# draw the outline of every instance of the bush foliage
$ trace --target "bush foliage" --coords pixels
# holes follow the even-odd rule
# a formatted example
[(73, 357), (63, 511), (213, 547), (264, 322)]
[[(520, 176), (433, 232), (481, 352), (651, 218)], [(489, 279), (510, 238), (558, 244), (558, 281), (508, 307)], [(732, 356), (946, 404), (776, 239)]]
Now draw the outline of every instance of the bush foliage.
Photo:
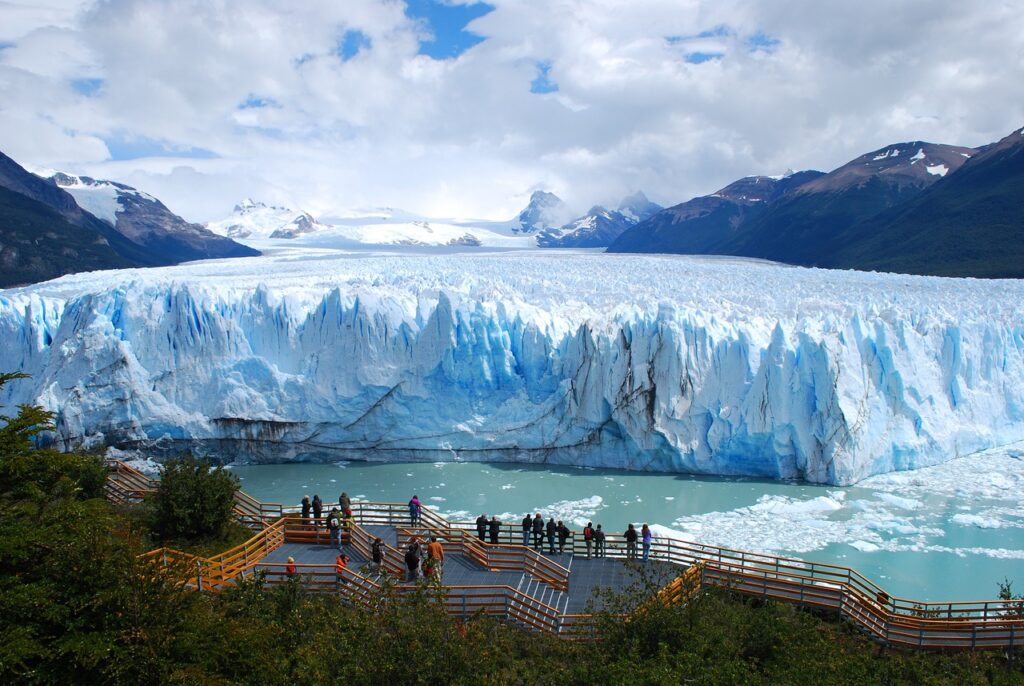
[(239, 486), (238, 479), (222, 467), (213, 467), (207, 462), (190, 455), (185, 456), (165, 462), (161, 470), (159, 487), (153, 501), (153, 530), (164, 539), (179, 539), (194, 540), (206, 538), (223, 538), (232, 519), (232, 509), (234, 494)]

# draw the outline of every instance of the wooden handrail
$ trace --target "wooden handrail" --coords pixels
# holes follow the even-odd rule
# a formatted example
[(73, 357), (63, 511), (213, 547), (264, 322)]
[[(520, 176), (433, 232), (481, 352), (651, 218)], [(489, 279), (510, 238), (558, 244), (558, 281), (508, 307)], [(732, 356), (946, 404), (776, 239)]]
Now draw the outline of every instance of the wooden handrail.
[[(988, 600), (984, 601), (923, 602), (892, 596), (852, 568), (780, 556), (755, 553), (673, 539), (655, 538), (651, 548), (651, 559), (699, 570), (699, 586), (721, 586), (743, 593), (774, 598), (782, 601), (831, 608), (859, 624), (879, 640), (893, 644), (923, 648), (1010, 648), (1024, 644), (1024, 618), (1019, 601)], [(490, 569), (519, 569), (558, 590), (568, 590), (569, 570), (515, 541), (521, 541), (521, 529), (513, 523), (500, 531), (498, 540), (512, 543), (497, 545), (475, 539), (475, 523), (451, 522), (423, 505), (418, 525), (410, 526), (407, 504), (359, 502), (352, 505), (358, 523), (388, 525), (409, 532), (438, 531), (440, 538)], [(314, 539), (322, 527), (287, 515), (299, 508), (262, 502), (238, 490), (235, 511), (240, 520), (258, 520), (265, 528), (246, 542), (209, 560), (164, 548), (149, 552), (142, 557), (166, 563), (196, 564), (198, 572), (191, 582), (202, 590), (221, 590), (255, 567), (271, 551), (285, 542), (289, 524), (297, 522), (295, 531), (312, 525)], [(502, 613), (488, 605), (489, 611), (531, 626), (571, 634), (594, 623), (582, 614), (563, 614), (513, 588), (481, 586), (477, 587), (444, 587), (454, 593), (460, 589), (481, 589), (480, 594), (503, 588)], [(108, 460), (107, 497), (118, 503), (141, 498), (156, 490), (158, 482), (118, 460)], [(605, 556), (625, 557), (624, 539), (618, 534), (606, 534)], [(351, 527), (352, 540), (362, 553), (369, 534), (359, 526)], [(392, 573), (401, 559), (399, 552), (389, 546), (385, 565)], [(582, 553), (581, 537), (571, 535), (567, 541), (570, 552)], [(675, 581), (660, 592), (670, 597), (681, 588), (682, 581)]]

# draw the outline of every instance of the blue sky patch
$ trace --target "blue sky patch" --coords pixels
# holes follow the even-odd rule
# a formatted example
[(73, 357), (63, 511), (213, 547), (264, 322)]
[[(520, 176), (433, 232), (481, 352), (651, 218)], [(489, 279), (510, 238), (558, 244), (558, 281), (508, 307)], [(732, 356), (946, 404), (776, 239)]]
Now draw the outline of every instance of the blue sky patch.
[(694, 52), (686, 55), (685, 61), (692, 64), (701, 64), (709, 61), (722, 59), (724, 57), (724, 53), (718, 52)]
[(114, 136), (103, 139), (111, 155), (112, 160), (118, 161), (150, 157), (178, 157), (196, 159), (211, 159), (219, 157), (215, 152), (200, 148), (190, 148), (174, 149), (156, 140), (143, 137)]
[(347, 61), (355, 56), (364, 49), (369, 49), (373, 43), (367, 35), (360, 31), (356, 30), (348, 30), (344, 35), (337, 45), (336, 53), (343, 61)]
[(434, 39), (421, 41), (419, 53), (437, 59), (447, 59), (457, 57), (473, 46), (481, 42), (485, 39), (464, 29), (471, 21), (492, 11), (495, 7), (483, 2), (461, 5), (448, 4), (437, 0), (407, 0), (406, 14), (411, 18), (421, 20), (432, 35)]
[(244, 102), (239, 105), (237, 109), (257, 109), (267, 107), (272, 107), (276, 108), (281, 106), (277, 102), (269, 98), (265, 98), (254, 95), (250, 95)]
[(762, 32), (758, 32), (748, 37), (746, 42), (752, 51), (763, 50), (771, 53), (781, 42), (781, 41)]
[(97, 93), (104, 83), (103, 79), (93, 78), (80, 78), (71, 80), (71, 87), (78, 93), (87, 97), (93, 96)]
[(531, 83), (530, 91), (533, 93), (547, 93), (556, 92), (560, 89), (558, 85), (550, 79), (550, 74), (551, 64), (547, 61), (537, 63), (537, 75)]

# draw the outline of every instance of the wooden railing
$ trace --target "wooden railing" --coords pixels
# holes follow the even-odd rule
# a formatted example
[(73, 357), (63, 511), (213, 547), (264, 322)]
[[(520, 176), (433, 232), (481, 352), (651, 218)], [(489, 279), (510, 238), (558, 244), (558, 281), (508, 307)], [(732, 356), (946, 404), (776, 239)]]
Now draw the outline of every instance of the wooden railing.
[[(666, 538), (653, 539), (649, 559), (699, 570), (701, 587), (717, 586), (745, 594), (833, 610), (854, 622), (879, 642), (921, 648), (1015, 648), (1024, 644), (1024, 605), (1019, 601), (924, 602), (892, 596), (859, 573), (847, 567), (718, 547)], [(351, 543), (367, 556), (370, 536), (361, 526), (394, 526), (402, 536), (435, 534), (445, 544), (494, 570), (521, 570), (558, 590), (568, 590), (568, 570), (523, 545), (519, 522), (501, 525), (498, 545), (478, 541), (474, 522), (450, 522), (424, 505), (417, 523), (412, 525), (407, 504), (355, 502), (352, 513), (360, 526), (350, 527)], [(196, 564), (198, 573), (189, 582), (205, 590), (221, 590), (255, 568), (256, 561), (287, 540), (327, 543), (329, 535), (321, 524), (289, 515), (300, 508), (260, 502), (240, 491), (236, 495), (235, 513), (244, 524), (267, 527), (243, 545), (208, 560), (163, 548), (146, 555), (165, 564)], [(465, 603), (467, 609), (488, 604), (487, 613), (503, 616), (533, 627), (555, 630), (568, 635), (584, 635), (593, 630), (593, 617), (581, 614), (563, 614), (514, 589), (500, 586), (450, 587), (451, 602)], [(157, 481), (118, 461), (107, 461), (112, 471), (106, 486), (107, 498), (114, 502), (137, 502), (155, 490)], [(627, 557), (624, 536), (607, 533), (603, 554), (614, 559)], [(403, 573), (401, 553), (388, 545), (385, 567), (391, 574)], [(583, 554), (586, 547), (578, 531), (566, 540), (566, 552)], [(671, 594), (685, 586), (676, 580), (661, 592)], [(485, 599), (503, 597), (501, 610)]]

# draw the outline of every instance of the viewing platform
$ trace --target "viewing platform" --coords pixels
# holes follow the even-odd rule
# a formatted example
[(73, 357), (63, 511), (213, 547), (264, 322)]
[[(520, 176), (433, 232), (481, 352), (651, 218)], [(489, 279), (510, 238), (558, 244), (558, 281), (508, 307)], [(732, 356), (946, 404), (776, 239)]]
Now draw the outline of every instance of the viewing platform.
[[(406, 503), (353, 502), (353, 522), (345, 529), (341, 550), (352, 559), (340, 580), (334, 567), (338, 548), (332, 546), (324, 520), (302, 519), (296, 507), (262, 503), (240, 491), (235, 496), (234, 515), (255, 534), (242, 545), (207, 560), (161, 547), (144, 556), (164, 564), (179, 564), (189, 570), (187, 583), (199, 590), (216, 592), (234, 586), (241, 580), (260, 573), (268, 586), (286, 582), (287, 557), (295, 558), (295, 574), (310, 591), (333, 593), (372, 607), (386, 586), (400, 593), (416, 589), (416, 583), (406, 583), (405, 550), (414, 537), (425, 542), (435, 536), (444, 548), (445, 562), (439, 585), (448, 612), (468, 619), (480, 612), (528, 628), (573, 637), (585, 636), (593, 627), (594, 613), (602, 609), (601, 591), (620, 592), (635, 586), (648, 589), (655, 580), (658, 598), (667, 603), (687, 602), (706, 588), (717, 587), (746, 595), (834, 611), (875, 640), (886, 645), (933, 649), (1013, 648), (1024, 644), (1024, 602), (997, 600), (966, 602), (928, 603), (894, 597), (851, 568), (740, 551), (666, 538), (653, 538), (649, 563), (627, 561), (624, 537), (607, 534), (606, 557), (588, 559), (581, 536), (569, 537), (563, 554), (546, 554), (523, 545), (519, 525), (503, 525), (496, 545), (477, 539), (474, 522), (451, 522), (424, 506), (417, 523), (411, 523)], [(114, 502), (136, 502), (155, 491), (158, 482), (120, 462), (110, 461), (106, 495)], [(383, 570), (370, 569), (371, 544), (378, 536), (384, 543)], [(633, 598), (637, 607), (654, 593)]]

